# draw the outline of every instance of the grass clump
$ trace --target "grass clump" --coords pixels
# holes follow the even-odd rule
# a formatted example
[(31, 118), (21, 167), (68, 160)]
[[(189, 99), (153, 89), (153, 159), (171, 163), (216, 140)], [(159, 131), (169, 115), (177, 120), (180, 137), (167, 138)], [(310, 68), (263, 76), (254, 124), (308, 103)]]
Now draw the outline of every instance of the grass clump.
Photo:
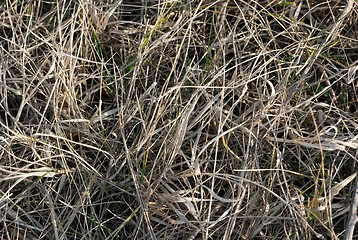
[(4, 0), (0, 7), (0, 195), (1, 239), (317, 239), (348, 239), (355, 234), (350, 217), (357, 203), (352, 195), (357, 171), (358, 101), (357, 93), (358, 7), (356, 1), (176, 1), (16, 1)]

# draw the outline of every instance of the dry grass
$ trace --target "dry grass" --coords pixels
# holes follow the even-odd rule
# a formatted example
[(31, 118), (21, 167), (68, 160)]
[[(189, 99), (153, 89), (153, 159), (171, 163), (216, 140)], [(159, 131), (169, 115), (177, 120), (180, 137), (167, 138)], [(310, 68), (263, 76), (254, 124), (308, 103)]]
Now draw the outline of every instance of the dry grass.
[(18, 1), (4, 0), (0, 8), (0, 155), (0, 197), (1, 239), (291, 239), (342, 239), (347, 230), (354, 186), (357, 169), (358, 147), (358, 2), (353, 0), (345, 1), (188, 1), (91, 0), (81, 1)]

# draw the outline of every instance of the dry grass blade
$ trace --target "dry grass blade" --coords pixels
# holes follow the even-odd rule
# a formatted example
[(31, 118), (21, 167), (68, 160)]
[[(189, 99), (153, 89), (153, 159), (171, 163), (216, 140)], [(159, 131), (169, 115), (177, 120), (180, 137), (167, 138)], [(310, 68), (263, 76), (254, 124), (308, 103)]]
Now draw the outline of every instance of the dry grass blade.
[(351, 207), (348, 222), (344, 238), (346, 240), (354, 239), (354, 232), (355, 226), (358, 220), (358, 216), (357, 212), (358, 206), (358, 178), (356, 174), (355, 178), (355, 182), (353, 188), (353, 193)]
[[(0, 7), (0, 239), (203, 239), (335, 239), (355, 237), (356, 186), (349, 188), (357, 174), (358, 124), (357, 58), (358, 46), (358, 1), (291, 1), (153, 0), (19, 1), (3, 0)], [(353, 193), (351, 203), (346, 199)]]

